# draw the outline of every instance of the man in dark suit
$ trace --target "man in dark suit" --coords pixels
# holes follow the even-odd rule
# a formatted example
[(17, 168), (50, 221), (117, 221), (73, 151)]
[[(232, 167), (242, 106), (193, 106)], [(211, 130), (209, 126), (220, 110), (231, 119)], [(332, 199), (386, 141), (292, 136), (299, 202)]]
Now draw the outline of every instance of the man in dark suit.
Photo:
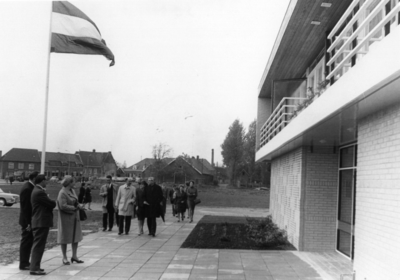
[(56, 206), (56, 202), (49, 198), (45, 188), (47, 183), (45, 175), (41, 174), (36, 177), (35, 182), (35, 187), (32, 192), (31, 198), (32, 208), (32, 221), (33, 241), (31, 262), (30, 269), (30, 275), (45, 275), (46, 273), (40, 269), (40, 265), (41, 261), (44, 251), (50, 227), (54, 226), (53, 225), (53, 210)]
[(20, 208), (19, 225), (20, 223), (22, 234), (21, 232), (20, 253), (19, 268), (22, 270), (30, 270), (30, 262), (29, 262), (33, 241), (33, 236), (31, 222), (32, 210), (31, 199), (31, 195), (33, 190), (35, 186), (34, 181), (39, 173), (36, 171), (29, 175), (29, 181), (25, 183), (21, 189), (20, 194)]
[(149, 185), (144, 188), (144, 197), (145, 213), (147, 220), (148, 229), (149, 231), (149, 235), (155, 236), (157, 227), (156, 218), (160, 217), (162, 209), (163, 203), (163, 194), (162, 190), (160, 186), (154, 183), (154, 177), (149, 177), (148, 179)]
[(115, 220), (118, 225), (118, 210), (116, 206), (115, 205), (117, 197), (117, 193), (118, 191), (117, 186), (112, 185), (112, 178), (109, 174), (106, 178), (107, 178), (107, 183), (102, 186), (101, 186), (99, 195), (102, 197), (103, 220), (103, 231), (107, 231), (107, 218), (108, 220), (108, 224), (109, 228), (108, 231), (112, 231), (112, 230), (114, 223), (114, 214), (116, 219)]

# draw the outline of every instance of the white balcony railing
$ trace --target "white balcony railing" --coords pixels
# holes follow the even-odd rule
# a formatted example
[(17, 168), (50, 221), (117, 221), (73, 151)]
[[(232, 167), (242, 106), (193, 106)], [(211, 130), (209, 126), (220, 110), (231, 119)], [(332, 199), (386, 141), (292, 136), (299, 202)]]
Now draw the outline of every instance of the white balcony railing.
[(260, 139), (260, 148), (266, 144), (287, 125), (290, 121), (290, 119), (294, 112), (298, 104), (307, 99), (307, 98), (287, 97), (282, 99), (270, 116), (261, 128)]
[(330, 69), (330, 71), (326, 78), (329, 79), (334, 78), (335, 82), (361, 59), (368, 53), (372, 44), (383, 39), (387, 35), (389, 34), (391, 29), (397, 27), (399, 23), (399, 17), (400, 5), (399, 0), (354, 0), (352, 3), (328, 36), (330, 40), (331, 44), (327, 51), (330, 55), (330, 59), (327, 63)]

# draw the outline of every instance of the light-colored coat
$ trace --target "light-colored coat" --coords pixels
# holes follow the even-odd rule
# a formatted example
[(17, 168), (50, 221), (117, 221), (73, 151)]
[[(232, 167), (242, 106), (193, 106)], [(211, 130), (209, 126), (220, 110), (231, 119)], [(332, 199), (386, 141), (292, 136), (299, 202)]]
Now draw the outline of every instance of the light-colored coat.
[(118, 192), (115, 206), (118, 208), (118, 215), (123, 216), (133, 216), (134, 202), (135, 204), (136, 196), (136, 188), (133, 186), (129, 186), (126, 184), (120, 186)]
[[(107, 193), (108, 187), (107, 189), (107, 184), (103, 184), (105, 185), (101, 186), (99, 195), (103, 198), (102, 201), (102, 205), (103, 213), (107, 213)], [(115, 203), (117, 198), (118, 186), (115, 185), (111, 183), (111, 184), (113, 187), (113, 206), (115, 206)]]
[[(75, 234), (74, 243), (80, 242), (82, 239), (82, 233), (80, 219), (79, 215), (79, 211), (77, 211), (75, 206), (79, 199), (73, 189), (72, 193), (63, 187), (58, 194), (57, 203), (59, 209), (58, 214), (58, 231), (57, 242), (60, 244), (71, 244)], [(75, 223), (76, 221), (75, 232), (73, 232)]]

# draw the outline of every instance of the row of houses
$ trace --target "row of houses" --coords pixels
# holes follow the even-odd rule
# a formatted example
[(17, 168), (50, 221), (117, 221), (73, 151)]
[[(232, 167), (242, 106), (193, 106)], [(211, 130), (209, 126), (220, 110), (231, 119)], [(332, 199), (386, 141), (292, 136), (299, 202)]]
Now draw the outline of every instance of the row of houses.
[[(54, 176), (61, 177), (68, 175), (88, 177), (100, 177), (108, 175), (115, 176), (117, 173), (117, 166), (114, 158), (111, 152), (96, 152), (96, 150), (89, 151), (79, 151), (75, 153), (46, 152), (45, 161), (45, 174), (50, 177)], [(42, 152), (35, 149), (14, 148), (3, 155), (0, 150), (0, 178), (3, 179), (7, 177), (28, 177), (31, 172), (41, 170), (41, 160)]]
[(271, 162), (270, 212), (274, 220), (281, 228), (286, 229), (290, 240), (297, 249), (303, 251), (334, 252), (347, 258), (354, 268), (354, 279), (400, 279), (400, 242), (396, 242), (400, 229), (400, 50), (400, 4), (398, 0), (346, 0), (338, 1), (306, 0), (291, 0), (260, 83), (258, 98), (257, 141), (256, 162)]
[[(96, 149), (91, 151), (78, 151), (74, 153), (46, 152), (45, 163), (45, 174), (49, 177), (55, 176), (61, 178), (67, 175), (86, 177), (103, 177), (107, 175), (123, 177), (137, 177), (146, 178), (150, 176), (154, 176), (158, 177), (158, 181), (165, 181), (170, 182), (183, 183), (189, 180), (194, 180), (198, 183), (213, 183), (216, 168), (205, 159), (197, 157), (188, 157), (164, 158), (161, 165), (156, 164), (156, 160), (152, 158), (146, 158), (127, 168), (118, 168), (115, 160), (111, 152), (96, 152)], [(32, 149), (14, 148), (2, 156), (0, 150), (0, 178), (3, 179), (7, 177), (28, 177), (33, 171), (41, 169), (41, 160), (42, 152)]]

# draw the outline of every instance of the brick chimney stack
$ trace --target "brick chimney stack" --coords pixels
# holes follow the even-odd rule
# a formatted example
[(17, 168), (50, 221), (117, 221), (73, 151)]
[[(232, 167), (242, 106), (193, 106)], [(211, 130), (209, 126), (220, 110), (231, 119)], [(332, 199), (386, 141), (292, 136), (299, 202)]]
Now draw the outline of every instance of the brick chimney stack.
[(0, 159), (2, 156), (2, 151), (0, 149)]
[(211, 163), (212, 166), (214, 166), (214, 149), (212, 149)]
[(97, 150), (93, 149), (93, 153), (97, 152), (95, 151)]
[(197, 160), (199, 160), (199, 156), (197, 154)]

